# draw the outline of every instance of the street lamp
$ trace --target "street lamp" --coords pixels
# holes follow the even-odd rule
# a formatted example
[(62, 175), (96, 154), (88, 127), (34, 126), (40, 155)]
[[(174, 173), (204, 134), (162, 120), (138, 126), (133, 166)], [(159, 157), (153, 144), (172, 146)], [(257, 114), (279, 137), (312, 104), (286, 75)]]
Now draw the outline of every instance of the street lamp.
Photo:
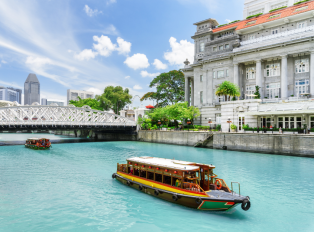
[(210, 117), (208, 120), (208, 122), (210, 125), (209, 130), (211, 130), (211, 126), (212, 120)]
[(229, 116), (228, 119), (227, 123), (229, 123), (229, 134), (230, 132), (230, 123), (232, 122)]

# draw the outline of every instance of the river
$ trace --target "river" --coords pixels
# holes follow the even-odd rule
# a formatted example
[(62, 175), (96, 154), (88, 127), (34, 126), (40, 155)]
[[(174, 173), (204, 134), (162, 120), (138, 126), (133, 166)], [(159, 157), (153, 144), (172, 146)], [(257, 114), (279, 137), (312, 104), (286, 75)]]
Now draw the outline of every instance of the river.
[[(134, 142), (101, 142), (97, 143), (55, 144), (51, 150), (45, 151), (38, 151), (26, 149), (22, 146), (6, 146), (0, 147), (0, 232), (18, 231), (47, 232), (54, 231), (146, 231), (150, 232), (159, 231), (252, 231), (256, 232), (273, 231), (314, 231), (314, 159), (274, 155), (215, 150), (169, 145)], [(160, 200), (123, 185), (110, 177), (116, 170), (116, 163), (124, 163), (127, 158), (136, 156), (153, 156), (205, 163), (216, 165), (216, 173), (230, 185), (231, 181), (241, 182), (241, 195), (250, 196), (252, 205), (250, 211), (244, 211), (238, 206), (234, 211), (224, 213), (199, 211)]]

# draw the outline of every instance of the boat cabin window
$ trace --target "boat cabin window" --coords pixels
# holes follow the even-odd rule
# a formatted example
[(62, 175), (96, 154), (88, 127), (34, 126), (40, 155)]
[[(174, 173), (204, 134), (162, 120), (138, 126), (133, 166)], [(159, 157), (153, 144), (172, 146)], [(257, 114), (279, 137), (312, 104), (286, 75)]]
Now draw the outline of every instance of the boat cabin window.
[(170, 185), (171, 185), (171, 177), (170, 176), (166, 176), (165, 174), (164, 179), (164, 183)]
[(140, 171), (140, 177), (145, 178), (146, 178), (146, 171)]
[(147, 179), (154, 180), (154, 173), (150, 172), (147, 172)]

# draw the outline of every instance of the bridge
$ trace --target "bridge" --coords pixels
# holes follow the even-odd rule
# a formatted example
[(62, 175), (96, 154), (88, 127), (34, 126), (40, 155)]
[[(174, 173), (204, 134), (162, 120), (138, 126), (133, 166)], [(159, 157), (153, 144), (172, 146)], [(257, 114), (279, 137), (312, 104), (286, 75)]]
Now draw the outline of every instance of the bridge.
[(64, 106), (58, 106), (56, 103), (48, 106), (37, 105), (25, 106), (13, 105), (0, 108), (0, 131), (11, 131), (34, 130), (87, 130), (116, 131), (136, 131), (136, 122), (122, 116), (102, 111), (92, 109), (88, 106), (76, 107), (72, 105)]

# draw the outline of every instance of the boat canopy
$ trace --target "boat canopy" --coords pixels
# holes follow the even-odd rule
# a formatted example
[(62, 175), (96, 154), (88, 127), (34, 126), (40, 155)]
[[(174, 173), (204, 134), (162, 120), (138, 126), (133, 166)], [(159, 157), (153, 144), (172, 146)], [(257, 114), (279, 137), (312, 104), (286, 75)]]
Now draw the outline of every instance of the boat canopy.
[[(127, 161), (131, 162), (135, 162), (143, 164), (146, 164), (154, 166), (162, 167), (179, 170), (186, 171), (196, 171), (200, 169), (200, 168), (199, 164), (193, 162), (189, 162), (171, 159), (160, 158), (144, 156), (142, 157), (136, 157), (127, 159)], [(211, 165), (205, 165), (213, 168), (215, 168), (215, 166)]]
[(29, 140), (39, 140), (39, 138), (28, 138), (30, 139), (26, 139)]

